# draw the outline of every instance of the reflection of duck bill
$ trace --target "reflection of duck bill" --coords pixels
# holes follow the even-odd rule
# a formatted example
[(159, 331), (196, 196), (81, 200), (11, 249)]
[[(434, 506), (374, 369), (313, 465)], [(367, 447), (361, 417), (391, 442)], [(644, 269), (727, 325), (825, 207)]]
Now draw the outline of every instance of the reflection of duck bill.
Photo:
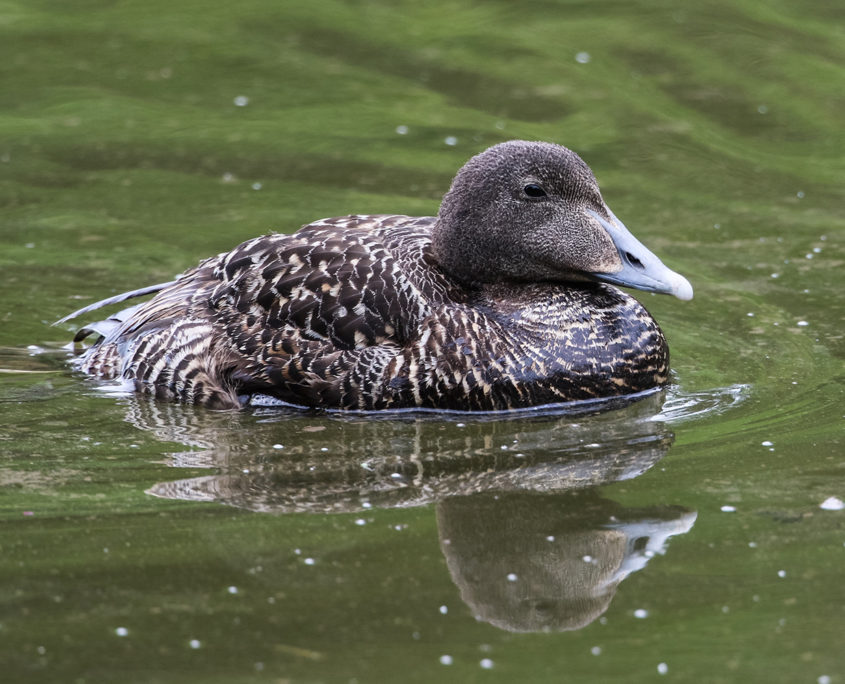
[(457, 498), (440, 502), (437, 510), (441, 547), (454, 582), (460, 589), (461, 597), (478, 618), (508, 631), (559, 631), (581, 629), (606, 611), (620, 582), (632, 571), (642, 569), (653, 555), (665, 553), (668, 537), (690, 531), (697, 514), (679, 507), (657, 507), (646, 509), (627, 509), (601, 498), (593, 490), (541, 496), (529, 493)]

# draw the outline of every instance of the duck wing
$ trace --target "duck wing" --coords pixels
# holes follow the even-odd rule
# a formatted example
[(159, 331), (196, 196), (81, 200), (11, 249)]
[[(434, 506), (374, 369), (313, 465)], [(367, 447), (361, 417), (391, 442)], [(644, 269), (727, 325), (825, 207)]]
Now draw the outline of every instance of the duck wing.
[(88, 327), (102, 336), (81, 362), (82, 370), (103, 376), (102, 368), (133, 381), (137, 388), (164, 398), (216, 406), (231, 406), (250, 393), (264, 392), (289, 402), (314, 406), (367, 407), (372, 403), (389, 365), (409, 338), (418, 333), (419, 322), (431, 313), (431, 300), (442, 300), (446, 286), (430, 278), (423, 281), (413, 277), (428, 250), (430, 219), (387, 216), (354, 216), (316, 222), (291, 235), (272, 234), (250, 240), (191, 269), (115, 326)]

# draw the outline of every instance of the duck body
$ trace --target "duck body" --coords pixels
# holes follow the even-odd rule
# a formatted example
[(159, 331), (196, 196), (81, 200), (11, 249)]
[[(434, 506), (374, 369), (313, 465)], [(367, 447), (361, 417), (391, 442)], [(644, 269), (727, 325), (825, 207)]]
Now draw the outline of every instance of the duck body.
[[(99, 338), (78, 358), (78, 368), (89, 374), (130, 382), (137, 390), (162, 399), (219, 408), (238, 408), (259, 395), (306, 407), (364, 410), (422, 408), (498, 410), (629, 394), (667, 383), (669, 351), (659, 326), (639, 302), (606, 282), (629, 281), (623, 262), (628, 257), (648, 271), (652, 257), (670, 276), (657, 271), (663, 285), (633, 285), (686, 297), (688, 284), (646, 252), (631, 253), (633, 243), (612, 239), (618, 221), (596, 193), (577, 220), (589, 227), (572, 229), (571, 214), (577, 214), (578, 193), (561, 192), (572, 185), (572, 173), (544, 174), (529, 165), (530, 173), (512, 168), (501, 173), (515, 176), (517, 191), (501, 180), (489, 182), (517, 196), (532, 184), (544, 189), (544, 196), (479, 198), (481, 203), (498, 205), (480, 218), (445, 200), (438, 216), (356, 215), (315, 221), (291, 235), (271, 234), (246, 241), (231, 251), (205, 260), (173, 281), (137, 292), (155, 297), (78, 332), (76, 340), (96, 332)], [(540, 143), (521, 143), (517, 150), (506, 150), (497, 163), (508, 163), (515, 152), (531, 155), (540, 144), (545, 162), (562, 154), (588, 182), (592, 175), (580, 159), (566, 148)], [(561, 223), (542, 199), (551, 196), (567, 197), (563, 213), (570, 224), (566, 234), (541, 238)], [(579, 268), (578, 257), (558, 256), (561, 238), (594, 253)], [(450, 194), (466, 195), (457, 183), (472, 160), (454, 181)], [(531, 230), (538, 219), (543, 224), (533, 240)], [(480, 222), (482, 236), (471, 234)]]

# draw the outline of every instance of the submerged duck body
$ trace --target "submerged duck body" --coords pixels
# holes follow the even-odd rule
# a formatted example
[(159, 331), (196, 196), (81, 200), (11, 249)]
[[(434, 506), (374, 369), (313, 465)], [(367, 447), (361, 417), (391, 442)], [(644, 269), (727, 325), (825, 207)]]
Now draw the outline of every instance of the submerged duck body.
[(690, 298), (693, 292), (686, 280), (666, 268), (625, 229), (603, 202), (591, 171), (575, 153), (556, 145), (515, 141), (495, 146), (474, 158), (458, 173), (437, 217), (351, 216), (315, 221), (291, 235), (272, 234), (252, 239), (183, 273), (174, 281), (105, 300), (76, 314), (135, 295), (156, 293), (152, 299), (78, 331), (77, 341), (95, 332), (99, 339), (78, 358), (78, 368), (93, 375), (123, 380), (158, 398), (219, 408), (236, 408), (259, 396), (308, 407), (362, 409), (439, 408), (465, 410), (497, 410), (627, 394), (662, 385), (668, 380), (668, 348), (657, 323), (635, 299), (603, 281)]

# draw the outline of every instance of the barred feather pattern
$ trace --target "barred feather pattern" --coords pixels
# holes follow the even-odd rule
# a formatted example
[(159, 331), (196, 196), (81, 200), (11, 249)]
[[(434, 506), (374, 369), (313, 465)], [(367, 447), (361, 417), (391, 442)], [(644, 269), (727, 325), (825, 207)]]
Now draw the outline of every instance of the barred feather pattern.
[(435, 218), (388, 215), (332, 218), (311, 223), (292, 235), (273, 234), (252, 239), (189, 270), (145, 304), (134, 308), (82, 355), (78, 366), (87, 373), (130, 381), (141, 391), (168, 400), (224, 408), (240, 407), (246, 397), (258, 393), (303, 406), (350, 409), (379, 409), (424, 407), (469, 410), (494, 410), (632, 393), (666, 383), (668, 372), (668, 349), (658, 325), (636, 300), (611, 286), (594, 284), (505, 284), (466, 286), (443, 273), (431, 257), (430, 234)]

